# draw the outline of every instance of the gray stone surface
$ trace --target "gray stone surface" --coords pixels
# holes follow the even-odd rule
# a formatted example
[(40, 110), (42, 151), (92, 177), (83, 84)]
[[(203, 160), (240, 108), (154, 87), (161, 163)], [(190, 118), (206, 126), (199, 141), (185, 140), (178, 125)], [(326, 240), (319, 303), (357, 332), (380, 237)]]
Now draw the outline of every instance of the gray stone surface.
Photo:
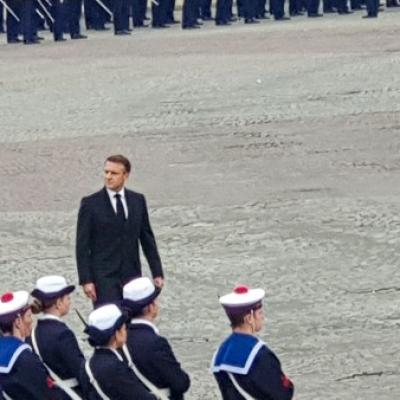
[[(256, 26), (237, 25), (223, 29), (209, 24), (199, 31), (187, 32), (175, 27), (166, 31), (140, 31), (127, 38), (114, 37), (109, 33), (91, 33), (88, 41), (54, 43), (47, 39), (41, 46), (0, 46), (0, 188), (0, 248), (1, 290), (31, 288), (36, 278), (47, 273), (60, 273), (76, 283), (74, 248), (76, 216), (80, 198), (100, 187), (103, 158), (111, 153), (122, 152), (131, 158), (135, 168), (130, 185), (146, 194), (167, 277), (159, 328), (170, 339), (185, 368), (191, 373), (193, 383), (188, 400), (212, 400), (220, 397), (208, 368), (214, 349), (230, 330), (216, 299), (238, 282), (265, 287), (266, 327), (261, 335), (280, 356), (285, 371), (296, 382), (296, 399), (393, 400), (400, 396), (399, 377), (400, 276), (398, 271), (400, 238), (399, 194), (400, 156), (400, 41), (399, 13), (387, 11), (376, 20), (360, 20), (360, 12), (346, 17), (330, 16), (315, 20), (301, 18), (280, 24), (268, 21)], [(90, 353), (77, 316), (72, 312), (67, 321), (75, 328), (86, 352)], [(73, 302), (86, 316), (91, 307), (78, 290)]]

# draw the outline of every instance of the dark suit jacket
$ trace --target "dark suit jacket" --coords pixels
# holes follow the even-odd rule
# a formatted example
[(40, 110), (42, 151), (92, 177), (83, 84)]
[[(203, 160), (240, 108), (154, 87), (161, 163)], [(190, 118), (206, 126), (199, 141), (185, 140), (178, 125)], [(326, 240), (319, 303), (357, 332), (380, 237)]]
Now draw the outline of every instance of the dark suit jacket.
[[(125, 189), (125, 193), (128, 210), (128, 218), (122, 226), (117, 218), (106, 190), (104, 187), (102, 190), (82, 199), (78, 216), (76, 244), (76, 255), (79, 280), (80, 285), (90, 282), (95, 283), (98, 294), (99, 303), (102, 299), (111, 301), (119, 299), (107, 298), (107, 293), (115, 289), (120, 292), (122, 285), (134, 277), (141, 276), (141, 266), (139, 252), (139, 241), (149, 264), (153, 277), (163, 276), (162, 266), (156, 244), (155, 238), (150, 225), (145, 197), (139, 193)], [(119, 290), (114, 288), (119, 285)]]
[(166, 339), (158, 335), (151, 326), (144, 324), (139, 323), (128, 325), (128, 336), (127, 345), (133, 361), (141, 373), (156, 386), (160, 388), (169, 388), (171, 391), (171, 400), (179, 400), (183, 399), (183, 394), (189, 389), (190, 383), (190, 379), (187, 373), (182, 369), (173, 352), (171, 347)]

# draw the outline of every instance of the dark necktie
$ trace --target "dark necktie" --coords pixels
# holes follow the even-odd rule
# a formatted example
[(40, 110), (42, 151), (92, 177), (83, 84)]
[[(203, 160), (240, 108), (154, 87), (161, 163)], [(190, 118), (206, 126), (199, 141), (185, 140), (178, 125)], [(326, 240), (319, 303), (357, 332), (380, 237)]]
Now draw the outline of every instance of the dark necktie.
[(116, 195), (115, 193), (116, 203), (116, 207), (117, 211), (116, 214), (117, 218), (120, 223), (124, 223), (125, 219), (125, 214), (124, 209), (121, 198), (121, 195), (117, 193)]

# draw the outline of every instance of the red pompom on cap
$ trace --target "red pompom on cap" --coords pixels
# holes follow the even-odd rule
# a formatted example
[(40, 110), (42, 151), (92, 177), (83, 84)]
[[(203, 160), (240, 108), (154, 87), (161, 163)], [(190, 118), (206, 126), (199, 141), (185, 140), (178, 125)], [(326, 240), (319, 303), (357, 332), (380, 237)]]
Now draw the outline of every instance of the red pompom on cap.
[(247, 294), (249, 291), (249, 287), (245, 285), (239, 285), (234, 288), (234, 293), (239, 294)]
[(13, 293), (9, 292), (5, 293), (1, 296), (1, 301), (2, 303), (6, 303), (11, 302), (14, 298)]

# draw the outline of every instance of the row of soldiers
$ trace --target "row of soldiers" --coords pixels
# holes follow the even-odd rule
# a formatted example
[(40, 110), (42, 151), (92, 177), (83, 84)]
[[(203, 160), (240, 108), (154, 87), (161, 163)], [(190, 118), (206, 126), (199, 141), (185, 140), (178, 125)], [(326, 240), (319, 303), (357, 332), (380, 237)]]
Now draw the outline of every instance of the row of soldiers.
[[(71, 311), (71, 293), (75, 290), (62, 276), (46, 276), (39, 279), (31, 295), (35, 301), (31, 303), (28, 291), (7, 292), (0, 297), (0, 396), (0, 400), (132, 400), (182, 400), (190, 385), (190, 378), (178, 362), (168, 341), (159, 334), (155, 321), (160, 311), (159, 297), (161, 289), (154, 286), (153, 282), (145, 277), (136, 278), (124, 285), (122, 304), (109, 303), (101, 305), (90, 313), (87, 322), (81, 317), (89, 343), (94, 349), (92, 356), (86, 360), (74, 333), (62, 319)], [(216, 351), (211, 364), (211, 369), (216, 379), (224, 400), (255, 399), (292, 400), (294, 390), (293, 383), (282, 371), (278, 358), (257, 336), (263, 325), (263, 313), (262, 302), (265, 295), (264, 290), (238, 286), (233, 292), (221, 297), (220, 302), (224, 308), (231, 324), (232, 332)], [(32, 313), (41, 314), (33, 328)]]
[[(108, 30), (107, 23), (113, 22), (115, 35), (129, 35), (132, 28), (143, 28), (149, 26), (146, 21), (150, 20), (146, 15), (147, 5), (147, 0), (0, 0), (0, 33), (6, 28), (8, 43), (20, 43), (22, 34), (24, 44), (37, 44), (43, 39), (37, 32), (47, 26), (53, 34), (55, 41), (65, 41), (64, 33), (69, 33), (72, 39), (84, 39), (88, 37), (81, 33), (80, 22), (83, 8), (86, 29), (103, 30)], [(229, 25), (233, 21), (237, 20), (233, 13), (233, 0), (217, 0), (215, 19), (211, 13), (212, 0), (184, 0), (182, 11), (182, 29), (192, 29), (199, 28), (203, 21), (214, 19), (217, 25)], [(366, 5), (367, 11), (366, 18), (376, 18), (380, 7), (379, 0), (348, 0), (328, 0), (323, 0), (322, 9), (324, 13), (350, 14), (354, 10), (359, 10)], [(151, 0), (151, 25), (154, 28), (166, 28), (173, 24), (180, 23), (174, 18), (175, 0)], [(261, 19), (267, 18), (267, 0), (237, 0), (237, 15), (247, 23), (257, 23)], [(308, 17), (320, 17), (321, 0), (289, 0), (289, 16), (297, 16), (307, 13)], [(285, 13), (285, 0), (270, 0), (269, 11), (276, 21), (291, 19)], [(398, 0), (386, 0), (386, 7), (399, 7)]]

